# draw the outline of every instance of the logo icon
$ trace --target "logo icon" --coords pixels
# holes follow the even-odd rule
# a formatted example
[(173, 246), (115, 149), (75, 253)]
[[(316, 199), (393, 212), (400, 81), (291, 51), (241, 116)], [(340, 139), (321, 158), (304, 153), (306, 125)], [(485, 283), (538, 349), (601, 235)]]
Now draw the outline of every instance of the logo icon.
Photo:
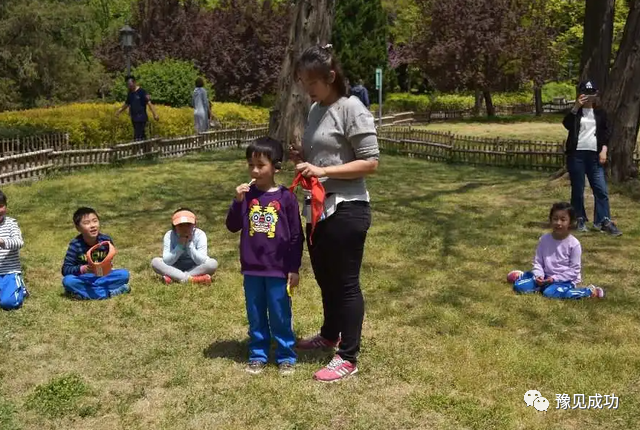
[(542, 397), (540, 392), (536, 390), (530, 390), (526, 392), (524, 396), (524, 400), (528, 407), (533, 405), (535, 400)]
[(538, 390), (528, 390), (524, 396), (524, 400), (527, 405), (527, 407), (532, 406), (537, 410), (546, 412), (549, 407), (549, 403), (548, 399), (544, 398)]
[(546, 412), (549, 407), (549, 402), (546, 398), (542, 397), (539, 397), (535, 399), (534, 404), (533, 404), (535, 409), (541, 412), (543, 411)]

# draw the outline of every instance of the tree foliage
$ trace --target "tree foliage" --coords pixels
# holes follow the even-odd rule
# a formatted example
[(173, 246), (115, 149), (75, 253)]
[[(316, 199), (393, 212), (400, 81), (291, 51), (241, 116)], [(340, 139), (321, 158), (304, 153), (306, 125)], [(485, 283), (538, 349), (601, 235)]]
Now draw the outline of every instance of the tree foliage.
[[(246, 102), (257, 101), (264, 95), (274, 91), (286, 42), (284, 29), (288, 28), (289, 16), (289, 6), (284, 3), (273, 4), (270, 0), (258, 1), (221, 0), (215, 8), (203, 7), (200, 2), (193, 0), (140, 0), (137, 5), (132, 25), (138, 32), (138, 41), (132, 55), (134, 65), (169, 58), (191, 61), (211, 81), (220, 100), (233, 100)], [(109, 70), (115, 71), (123, 69), (123, 55), (117, 39), (113, 38), (101, 47), (98, 54)]]
[(346, 76), (354, 86), (357, 79), (362, 79), (370, 89), (375, 85), (375, 71), (377, 67), (387, 68), (387, 41), (388, 37), (387, 24), (387, 14), (383, 8), (380, 0), (341, 0), (336, 2), (335, 20), (331, 39), (345, 72)]
[[(176, 60), (169, 58), (161, 61), (144, 63), (133, 69), (132, 73), (136, 78), (137, 83), (149, 93), (154, 103), (177, 107), (188, 106), (192, 104), (192, 95), (196, 80), (200, 74), (191, 62)], [(125, 101), (128, 91), (125, 81), (125, 76), (121, 75), (117, 80), (113, 90), (116, 100)], [(214, 93), (209, 83), (205, 81), (205, 87), (211, 101), (214, 97)]]

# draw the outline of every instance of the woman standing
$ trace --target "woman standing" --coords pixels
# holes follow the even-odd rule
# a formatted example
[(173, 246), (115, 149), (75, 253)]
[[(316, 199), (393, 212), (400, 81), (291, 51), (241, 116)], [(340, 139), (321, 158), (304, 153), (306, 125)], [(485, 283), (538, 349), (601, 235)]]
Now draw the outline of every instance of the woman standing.
[[(328, 365), (314, 374), (316, 381), (332, 382), (357, 373), (357, 356), (359, 351), (364, 313), (364, 302), (359, 279), (366, 237), (371, 221), (369, 198), (364, 177), (375, 172), (378, 166), (379, 149), (373, 116), (357, 97), (348, 97), (344, 76), (339, 63), (327, 47), (312, 46), (303, 52), (296, 66), (297, 76), (314, 103), (310, 110), (302, 141), (302, 150), (292, 149), (291, 157), (296, 163), (296, 171), (307, 177), (318, 177), (326, 190), (324, 212), (312, 235), (310, 219), (307, 215), (307, 242), (315, 278), (321, 289), (324, 313), (324, 322), (319, 334), (298, 343), (299, 349), (330, 348), (338, 347), (337, 353)], [(305, 203), (305, 210), (309, 211), (309, 199)]]
[(576, 211), (577, 219), (577, 230), (581, 232), (589, 231), (586, 225), (588, 220), (584, 205), (585, 173), (589, 181), (595, 199), (594, 218), (593, 226), (597, 230), (608, 233), (614, 236), (619, 236), (623, 234), (611, 220), (608, 192), (603, 165), (606, 163), (610, 132), (606, 112), (596, 105), (598, 90), (592, 81), (587, 80), (579, 84), (579, 95), (574, 106), (564, 119), (563, 124), (568, 131), (568, 137), (566, 143), (567, 164), (571, 183), (571, 204)]
[(196, 87), (193, 93), (193, 101), (195, 125), (196, 132), (201, 133), (207, 131), (209, 128), (209, 123), (212, 115), (211, 108), (211, 102), (209, 101), (207, 92), (204, 86), (204, 81), (200, 76), (196, 80)]

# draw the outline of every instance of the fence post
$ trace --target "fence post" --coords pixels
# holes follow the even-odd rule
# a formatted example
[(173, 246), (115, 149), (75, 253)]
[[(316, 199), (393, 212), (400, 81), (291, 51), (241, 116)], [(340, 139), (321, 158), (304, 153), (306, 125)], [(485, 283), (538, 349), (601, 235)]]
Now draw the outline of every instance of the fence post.
[(449, 163), (453, 163), (454, 161), (454, 154), (455, 136), (452, 132), (448, 132), (448, 136), (449, 148), (447, 151), (447, 162)]

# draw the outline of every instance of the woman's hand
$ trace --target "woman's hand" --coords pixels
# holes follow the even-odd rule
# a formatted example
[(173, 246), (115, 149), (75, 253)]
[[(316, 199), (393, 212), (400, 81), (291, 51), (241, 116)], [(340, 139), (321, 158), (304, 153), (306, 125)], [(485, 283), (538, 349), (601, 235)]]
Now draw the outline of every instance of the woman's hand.
[(599, 155), (599, 163), (602, 165), (606, 164), (607, 160), (607, 148), (605, 147), (603, 147)]
[(296, 172), (301, 173), (303, 177), (307, 178), (314, 177), (318, 177), (318, 178), (326, 176), (326, 171), (324, 168), (313, 165), (309, 163), (304, 162), (296, 165)]
[(588, 102), (589, 98), (587, 95), (581, 94), (577, 99), (575, 103), (575, 110), (577, 110), (581, 108), (584, 104)]

